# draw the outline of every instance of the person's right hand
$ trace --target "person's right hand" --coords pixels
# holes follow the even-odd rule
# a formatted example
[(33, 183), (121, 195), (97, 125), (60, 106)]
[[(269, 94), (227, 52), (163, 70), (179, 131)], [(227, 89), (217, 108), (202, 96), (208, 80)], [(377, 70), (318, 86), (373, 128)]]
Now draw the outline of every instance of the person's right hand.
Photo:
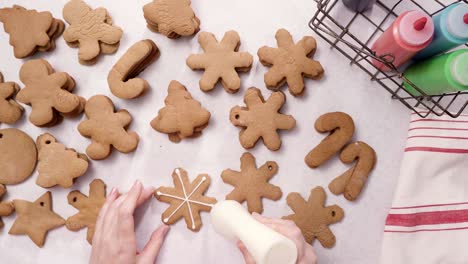
[[(273, 219), (262, 216), (256, 213), (253, 213), (253, 216), (256, 220), (270, 228), (292, 240), (296, 245), (298, 251), (297, 260), (297, 264), (317, 264), (317, 259), (316, 255), (312, 246), (306, 242), (304, 238), (300, 229), (296, 225), (293, 221), (289, 220), (277, 219)], [(255, 262), (248, 250), (242, 242), (238, 241), (237, 245), (245, 259), (246, 264), (255, 264)]]

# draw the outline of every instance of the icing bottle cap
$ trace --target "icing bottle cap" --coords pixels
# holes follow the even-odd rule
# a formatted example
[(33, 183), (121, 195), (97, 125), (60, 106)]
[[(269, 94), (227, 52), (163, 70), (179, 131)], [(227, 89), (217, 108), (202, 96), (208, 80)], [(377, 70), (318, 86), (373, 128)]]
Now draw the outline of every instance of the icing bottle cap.
[(456, 38), (461, 39), (465, 42), (468, 41), (468, 4), (464, 3), (460, 3), (455, 6), (448, 12), (446, 20), (447, 31)]
[(428, 43), (431, 39), (433, 35), (434, 31), (434, 25), (432, 19), (425, 13), (421, 11), (413, 10), (414, 11), (409, 11), (402, 15), (402, 17), (398, 26), (398, 31), (400, 35), (402, 41), (409, 45), (414, 46), (419, 46)]
[(465, 51), (467, 52), (463, 52), (457, 55), (456, 56), (453, 60), (451, 66), (451, 71), (453, 79), (457, 82), (464, 86), (468, 86), (468, 50)]

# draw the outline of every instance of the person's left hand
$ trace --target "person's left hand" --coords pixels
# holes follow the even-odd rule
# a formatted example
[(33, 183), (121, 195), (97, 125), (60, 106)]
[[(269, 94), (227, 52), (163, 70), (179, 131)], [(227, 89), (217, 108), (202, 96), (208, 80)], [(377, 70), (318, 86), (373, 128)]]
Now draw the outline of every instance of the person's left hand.
[(96, 227), (92, 245), (92, 251), (90, 261), (91, 264), (102, 264), (106, 263), (121, 264), (153, 264), (156, 260), (169, 228), (167, 225), (162, 225), (153, 232), (149, 241), (141, 252), (137, 252), (136, 243), (136, 237), (134, 227), (134, 210), (153, 196), (154, 188), (144, 188), (140, 182), (136, 181), (129, 192), (126, 194), (120, 195), (117, 189), (113, 188), (111, 192), (108, 196), (105, 203), (101, 209), (96, 223)]

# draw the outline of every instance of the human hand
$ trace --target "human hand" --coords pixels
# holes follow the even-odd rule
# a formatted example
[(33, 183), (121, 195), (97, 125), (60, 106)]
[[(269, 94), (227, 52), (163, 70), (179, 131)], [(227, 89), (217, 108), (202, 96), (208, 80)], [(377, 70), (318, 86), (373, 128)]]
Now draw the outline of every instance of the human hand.
[(163, 224), (153, 232), (150, 239), (142, 251), (138, 252), (136, 246), (136, 237), (134, 227), (134, 210), (153, 196), (154, 188), (144, 188), (140, 182), (136, 181), (128, 193), (120, 195), (117, 189), (113, 188), (100, 211), (96, 224), (94, 238), (93, 236), (92, 251), (90, 261), (91, 264), (104, 264), (108, 263), (119, 264), (153, 264), (157, 258), (161, 247), (169, 230), (169, 226)]
[[(296, 264), (317, 264), (317, 259), (316, 255), (312, 246), (306, 242), (300, 230), (292, 220), (275, 219), (264, 217), (257, 213), (253, 213), (253, 216), (256, 220), (270, 228), (292, 240), (295, 244), (298, 251), (297, 260)], [(246, 264), (255, 264), (255, 262), (248, 250), (242, 242), (238, 241), (237, 245), (239, 249), (244, 257)]]

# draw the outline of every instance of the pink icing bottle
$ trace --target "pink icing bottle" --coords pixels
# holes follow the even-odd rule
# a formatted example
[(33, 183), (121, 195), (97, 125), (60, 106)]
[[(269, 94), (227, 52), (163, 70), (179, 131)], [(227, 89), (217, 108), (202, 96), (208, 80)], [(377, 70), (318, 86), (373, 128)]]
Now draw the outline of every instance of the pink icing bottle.
[[(430, 16), (421, 11), (412, 10), (402, 13), (392, 24), (375, 42), (372, 47), (372, 50), (376, 52), (376, 55), (381, 56), (387, 54), (391, 54), (395, 57), (393, 63), (397, 68), (411, 59), (416, 53), (429, 45), (432, 40), (434, 32), (434, 25)], [(377, 68), (386, 71), (391, 70), (378, 60), (374, 59), (372, 61)], [(387, 58), (391, 60), (391, 57), (385, 57)]]

